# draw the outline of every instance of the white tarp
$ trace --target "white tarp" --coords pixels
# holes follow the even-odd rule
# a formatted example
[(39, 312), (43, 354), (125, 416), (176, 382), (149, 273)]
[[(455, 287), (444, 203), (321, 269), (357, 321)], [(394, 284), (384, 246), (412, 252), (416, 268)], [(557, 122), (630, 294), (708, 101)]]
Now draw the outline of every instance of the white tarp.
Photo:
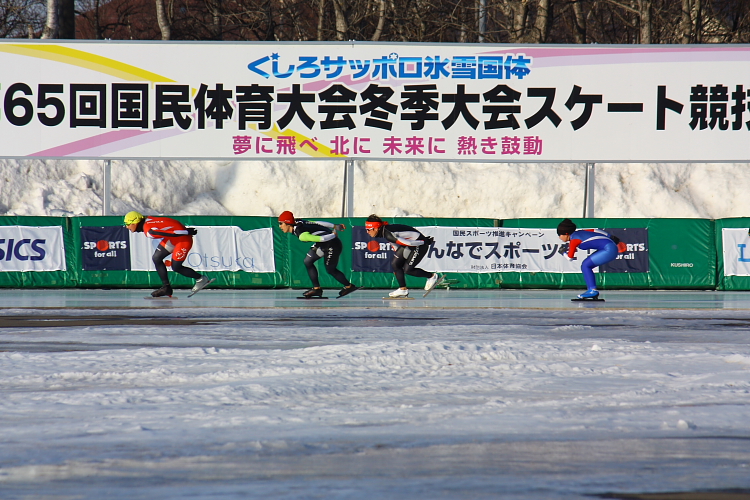
[[(194, 244), (184, 264), (200, 272), (231, 271), (240, 271), (256, 273), (268, 273), (275, 272), (273, 233), (271, 227), (245, 231), (235, 226), (195, 226), (199, 233), (194, 237)], [(161, 239), (151, 239), (140, 233), (131, 233), (129, 242), (131, 253), (131, 271), (154, 271), (152, 256)]]
[(749, 45), (538, 45), (347, 43), (320, 43), (76, 42), (2, 40), (0, 44), (0, 96), (0, 157), (284, 159), (333, 158), (491, 162), (676, 161), (746, 161), (750, 154), (748, 96), (750, 65)]
[(724, 270), (724, 276), (750, 276), (750, 239), (747, 228), (722, 228), (722, 235), (723, 256)]
[(40, 227), (26, 226), (0, 226), (0, 272), (15, 271), (66, 271), (66, 265), (62, 226), (44, 226)]

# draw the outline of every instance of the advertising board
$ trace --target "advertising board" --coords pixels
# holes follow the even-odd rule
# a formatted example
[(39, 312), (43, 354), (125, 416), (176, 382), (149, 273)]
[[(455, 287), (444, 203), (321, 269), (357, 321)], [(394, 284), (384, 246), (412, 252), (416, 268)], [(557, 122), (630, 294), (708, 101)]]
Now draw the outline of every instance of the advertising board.
[(215, 159), (288, 159), (333, 158), (491, 162), (676, 161), (745, 161), (750, 153), (748, 99), (750, 47), (745, 45), (556, 46), (536, 45), (266, 42), (241, 43), (4, 41), (0, 42), (2, 112), (0, 122), (0, 157)]

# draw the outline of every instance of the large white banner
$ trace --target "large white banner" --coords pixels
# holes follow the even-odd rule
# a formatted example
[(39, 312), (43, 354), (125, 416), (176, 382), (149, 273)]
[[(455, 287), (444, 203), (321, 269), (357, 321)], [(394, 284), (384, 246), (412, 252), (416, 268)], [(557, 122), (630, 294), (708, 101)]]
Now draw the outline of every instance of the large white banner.
[[(199, 233), (194, 237), (194, 244), (184, 264), (200, 272), (225, 271), (240, 271), (256, 273), (268, 273), (275, 272), (273, 233), (271, 227), (245, 231), (235, 226), (195, 226)], [(131, 233), (129, 242), (131, 254), (131, 270), (140, 271), (151, 271), (155, 269), (152, 260), (152, 256), (161, 239), (151, 239), (140, 233)]]
[(304, 43), (76, 42), (2, 40), (0, 44), (0, 96), (0, 157), (263, 159), (353, 158), (357, 159), (507, 162), (586, 161), (746, 161), (750, 154), (750, 97), (750, 46), (734, 44), (675, 46), (428, 44), (376, 43)]
[(66, 271), (65, 253), (62, 227), (56, 226), (44, 226), (40, 227), (24, 226), (0, 226), (0, 271), (4, 272), (11, 271)]
[(724, 272), (724, 276), (750, 276), (750, 239), (747, 228), (722, 228), (722, 237)]
[(580, 263), (592, 252), (578, 249), (575, 260), (570, 261), (559, 252), (563, 243), (559, 238), (555, 229), (472, 228), (428, 226), (416, 228), (421, 232), (434, 238), (436, 243), (419, 265), (423, 269), (436, 272), (484, 273), (509, 272), (534, 272), (581, 273)]

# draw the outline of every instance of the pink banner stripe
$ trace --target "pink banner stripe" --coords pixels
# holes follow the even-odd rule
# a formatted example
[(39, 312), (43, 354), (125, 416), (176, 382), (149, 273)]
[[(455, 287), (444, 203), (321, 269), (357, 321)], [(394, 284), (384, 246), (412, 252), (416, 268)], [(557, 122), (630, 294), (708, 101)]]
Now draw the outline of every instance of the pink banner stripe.
[(77, 154), (81, 151), (91, 149), (115, 142), (150, 133), (146, 130), (118, 130), (109, 132), (66, 144), (38, 152), (34, 153), (28, 156), (61, 157)]

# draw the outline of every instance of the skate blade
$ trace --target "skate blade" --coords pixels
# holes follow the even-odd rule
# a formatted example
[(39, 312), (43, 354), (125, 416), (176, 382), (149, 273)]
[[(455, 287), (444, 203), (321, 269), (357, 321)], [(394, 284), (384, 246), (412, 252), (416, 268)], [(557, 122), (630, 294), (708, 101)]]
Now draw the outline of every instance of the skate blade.
[(302, 297), (297, 297), (297, 299), (302, 300), (315, 300), (328, 299), (328, 297), (317, 297), (319, 296), (311, 297), (304, 297), (300, 296)]
[(423, 298), (427, 296), (429, 294), (436, 288), (445, 281), (445, 277), (443, 274), (436, 282), (432, 287), (423, 294)]
[(410, 297), (384, 297), (381, 299), (386, 300), (414, 300), (414, 298)]
[(605, 301), (604, 299), (600, 298), (596, 297), (598, 298), (575, 298), (571, 299), (571, 301), (576, 302), (600, 302), (604, 303)]
[(189, 298), (196, 294), (207, 287), (209, 285), (215, 281), (216, 281), (216, 278), (214, 278), (210, 280), (201, 288), (197, 290), (190, 293), (187, 297), (188, 298)]
[(336, 299), (341, 299), (339, 298), (345, 297), (365, 287), (361, 286), (359, 287), (357, 287), (347, 293), (346, 294), (337, 296)]
[(175, 300), (179, 297), (173, 296), (163, 296), (157, 297), (147, 296), (143, 298), (147, 300), (154, 300), (173, 299)]

